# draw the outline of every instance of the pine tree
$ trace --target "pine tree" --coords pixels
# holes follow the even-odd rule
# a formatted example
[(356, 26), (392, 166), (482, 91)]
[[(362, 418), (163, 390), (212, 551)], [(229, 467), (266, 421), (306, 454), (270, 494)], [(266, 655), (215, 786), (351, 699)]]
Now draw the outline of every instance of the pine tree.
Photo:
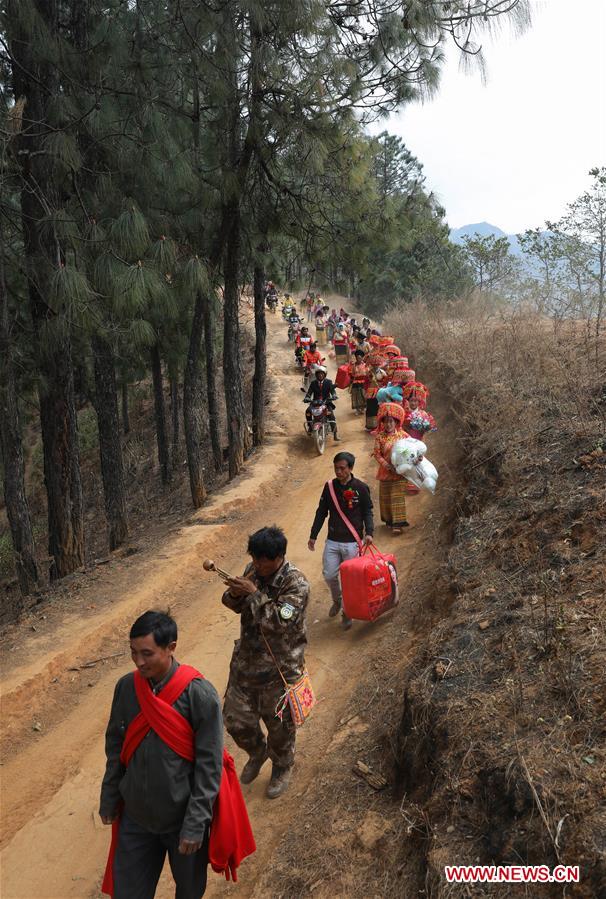
[(0, 454), (2, 461), (4, 484), (4, 495), (13, 544), (16, 572), (21, 592), (24, 596), (33, 592), (39, 584), (39, 578), (33, 532), (26, 495), (24, 471), (24, 464), (19, 413), (17, 402), (18, 392), (10, 324), (4, 260), (6, 251), (2, 224), (0, 219)]
[(83, 514), (78, 437), (72, 362), (70, 292), (78, 289), (79, 279), (76, 269), (66, 265), (63, 245), (59, 236), (61, 209), (60, 171), (77, 165), (77, 153), (72, 136), (54, 128), (53, 115), (61, 100), (57, 64), (62, 49), (54, 0), (9, 0), (7, 5), (6, 30), (11, 58), (12, 89), (14, 98), (26, 98), (21, 129), (15, 143), (21, 170), (21, 206), (29, 300), (39, 375), (39, 397), (44, 459), (44, 472), (48, 503), (48, 527), (49, 553), (54, 559), (51, 578), (63, 577), (82, 565), (84, 558)]

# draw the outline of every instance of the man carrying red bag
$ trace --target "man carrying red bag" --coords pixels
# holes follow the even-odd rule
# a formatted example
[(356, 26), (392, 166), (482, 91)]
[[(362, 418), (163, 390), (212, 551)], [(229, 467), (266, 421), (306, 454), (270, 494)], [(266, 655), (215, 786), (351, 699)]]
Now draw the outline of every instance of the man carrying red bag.
[[(348, 452), (339, 452), (333, 459), (336, 478), (326, 484), (322, 492), (311, 530), (308, 548), (314, 552), (317, 538), (325, 520), (328, 515), (328, 535), (323, 554), (323, 576), (331, 592), (332, 602), (328, 617), (335, 617), (341, 610), (342, 616), (342, 629), (347, 630), (352, 627), (352, 622), (342, 609), (342, 597), (339, 570), (342, 563), (359, 555), (360, 546), (372, 544), (374, 529), (372, 501), (368, 485), (353, 476), (355, 456)], [(343, 519), (344, 515), (357, 535), (357, 539)]]

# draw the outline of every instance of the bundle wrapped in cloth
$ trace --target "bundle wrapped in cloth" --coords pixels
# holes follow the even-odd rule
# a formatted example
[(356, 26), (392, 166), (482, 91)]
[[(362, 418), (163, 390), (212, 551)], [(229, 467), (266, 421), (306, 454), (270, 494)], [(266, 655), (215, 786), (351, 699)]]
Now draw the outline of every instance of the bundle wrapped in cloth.
[(398, 441), (394, 444), (391, 457), (391, 462), (397, 472), (417, 487), (425, 489), (434, 495), (438, 477), (437, 468), (423, 456), (427, 449), (426, 444), (413, 438), (407, 438)]

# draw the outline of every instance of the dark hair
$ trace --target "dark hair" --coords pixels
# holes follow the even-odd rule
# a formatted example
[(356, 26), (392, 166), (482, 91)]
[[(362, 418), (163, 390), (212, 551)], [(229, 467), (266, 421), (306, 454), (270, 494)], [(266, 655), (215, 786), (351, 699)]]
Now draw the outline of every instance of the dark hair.
[(171, 643), (177, 641), (177, 626), (175, 621), (168, 613), (154, 610), (149, 610), (142, 614), (133, 624), (130, 630), (129, 639), (133, 639), (153, 634), (154, 640), (157, 646), (165, 648)]
[(355, 456), (351, 453), (345, 451), (341, 451), (335, 455), (333, 460), (333, 464), (343, 461), (347, 462), (348, 467), (353, 470), (355, 463)]
[(358, 349), (354, 351), (354, 356), (359, 356), (364, 357), (365, 354), (363, 350), (362, 349)]
[(247, 551), (253, 558), (265, 558), (272, 561), (280, 557), (285, 555), (287, 547), (287, 539), (282, 529), (276, 526), (264, 527), (249, 536)]
[(310, 345), (310, 350), (313, 349), (317, 348), (317, 344), (315, 341), (311, 341), (313, 342)]

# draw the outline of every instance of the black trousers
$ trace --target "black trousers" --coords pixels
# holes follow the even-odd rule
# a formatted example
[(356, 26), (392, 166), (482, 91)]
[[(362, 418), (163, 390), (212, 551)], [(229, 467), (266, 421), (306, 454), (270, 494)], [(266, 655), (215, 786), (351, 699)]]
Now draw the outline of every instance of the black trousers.
[(156, 834), (148, 832), (123, 813), (120, 824), (118, 844), (114, 861), (114, 899), (153, 899), (167, 854), (176, 886), (175, 899), (201, 899), (206, 890), (208, 857), (208, 835), (199, 851), (191, 855), (183, 855), (178, 852), (179, 832)]

